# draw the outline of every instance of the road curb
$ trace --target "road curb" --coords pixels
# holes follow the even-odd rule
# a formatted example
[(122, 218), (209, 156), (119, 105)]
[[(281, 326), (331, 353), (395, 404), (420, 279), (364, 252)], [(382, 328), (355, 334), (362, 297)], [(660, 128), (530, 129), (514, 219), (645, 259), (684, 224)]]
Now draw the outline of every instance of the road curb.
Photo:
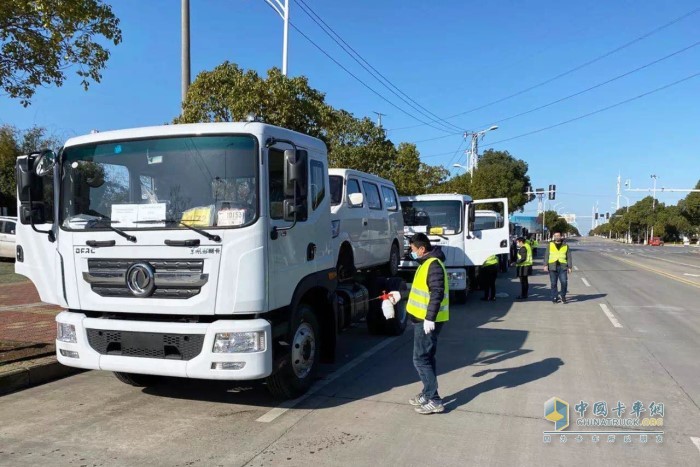
[(80, 369), (69, 367), (61, 364), (57, 361), (55, 356), (51, 356), (32, 361), (31, 366), (14, 369), (0, 374), (0, 395), (3, 395), (40, 385), (84, 371)]

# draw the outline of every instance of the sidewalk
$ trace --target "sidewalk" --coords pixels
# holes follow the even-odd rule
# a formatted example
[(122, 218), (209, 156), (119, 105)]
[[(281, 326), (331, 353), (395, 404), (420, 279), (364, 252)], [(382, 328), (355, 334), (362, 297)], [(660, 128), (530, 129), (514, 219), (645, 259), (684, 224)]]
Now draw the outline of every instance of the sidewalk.
[(60, 311), (59, 307), (46, 304), (40, 301), (37, 291), (31, 282), (22, 279), (3, 268), (3, 273), (0, 278), (0, 309), (0, 395), (53, 380), (77, 372), (73, 369), (59, 364), (55, 357), (55, 317)]

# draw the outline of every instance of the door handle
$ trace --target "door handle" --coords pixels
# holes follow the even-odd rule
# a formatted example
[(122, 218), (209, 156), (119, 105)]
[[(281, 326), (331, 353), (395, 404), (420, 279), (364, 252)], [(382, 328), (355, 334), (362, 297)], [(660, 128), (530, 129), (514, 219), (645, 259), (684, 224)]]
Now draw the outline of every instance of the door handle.
[(363, 219), (363, 225), (366, 226), (368, 225), (368, 219), (364, 218)]
[(316, 251), (316, 245), (312, 243), (309, 243), (307, 247), (307, 261), (311, 261), (314, 260)]

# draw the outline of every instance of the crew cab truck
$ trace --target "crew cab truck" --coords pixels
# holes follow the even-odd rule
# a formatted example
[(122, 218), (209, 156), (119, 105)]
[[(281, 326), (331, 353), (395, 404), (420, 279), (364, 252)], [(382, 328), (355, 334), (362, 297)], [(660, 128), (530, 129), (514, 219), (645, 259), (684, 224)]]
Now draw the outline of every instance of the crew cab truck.
[[(399, 266), (400, 271), (408, 275), (414, 272), (418, 264), (410, 258), (408, 243), (411, 236), (419, 232), (427, 234), (433, 245), (441, 248), (446, 257), (445, 263), (450, 287), (456, 302), (464, 302), (477, 269), (490, 255), (509, 254), (509, 225), (507, 216), (499, 215), (497, 219), (484, 215), (477, 218), (477, 211), (485, 211), (508, 212), (508, 198), (473, 200), (469, 195), (453, 194), (426, 194), (400, 198), (404, 220), (405, 254)], [(477, 210), (477, 206), (485, 209)]]
[(372, 276), (366, 284), (352, 282), (337, 284), (336, 253), (333, 249), (327, 152), (324, 143), (316, 138), (260, 122), (172, 125), (97, 133), (69, 139), (57, 155), (49, 150), (17, 158), (18, 209), (16, 271), (32, 280), (44, 302), (60, 305), (66, 310), (57, 315), (56, 357), (63, 364), (73, 367), (113, 371), (121, 381), (141, 387), (156, 384), (160, 376), (226, 380), (264, 380), (274, 397), (293, 398), (310, 388), (320, 361), (333, 361), (337, 332), (360, 319), (371, 316), (375, 332), (402, 333), (407, 319), (402, 306), (391, 320), (381, 315), (380, 301), (370, 299), (385, 290), (406, 290), (400, 280)]

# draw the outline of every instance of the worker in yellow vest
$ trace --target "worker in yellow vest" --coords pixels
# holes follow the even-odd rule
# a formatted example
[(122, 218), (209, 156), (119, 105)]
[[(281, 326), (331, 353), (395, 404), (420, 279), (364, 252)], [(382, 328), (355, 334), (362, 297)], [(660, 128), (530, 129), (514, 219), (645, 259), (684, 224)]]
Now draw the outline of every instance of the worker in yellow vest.
[(410, 239), (411, 256), (420, 264), (414, 277), (406, 308), (414, 324), (414, 338), (413, 361), (419, 377), (423, 384), (423, 391), (409, 401), (418, 414), (429, 414), (445, 412), (442, 400), (438, 393), (438, 386), (435, 359), (438, 337), (444, 324), (449, 318), (449, 284), (444, 263), (445, 257), (440, 248), (433, 248), (427, 235), (419, 232)]
[[(551, 241), (545, 251), (544, 266), (544, 270), (549, 272), (551, 288), (551, 297), (554, 304), (558, 303), (560, 296), (562, 303), (567, 304), (566, 298), (568, 282), (568, 276), (572, 271), (573, 267), (570, 248), (563, 241), (561, 233), (557, 232), (553, 236)], [(557, 290), (557, 280), (560, 284), (560, 291)]]
[(521, 287), (521, 294), (515, 299), (522, 300), (527, 300), (529, 293), (529, 277), (532, 273), (533, 256), (532, 249), (522, 236), (516, 239), (517, 246), (516, 271), (516, 276), (520, 279)]
[(495, 293), (496, 281), (498, 273), (499, 259), (497, 255), (491, 255), (484, 262), (479, 271), (480, 276), (484, 293), (484, 297), (480, 299), (483, 301), (495, 301)]

